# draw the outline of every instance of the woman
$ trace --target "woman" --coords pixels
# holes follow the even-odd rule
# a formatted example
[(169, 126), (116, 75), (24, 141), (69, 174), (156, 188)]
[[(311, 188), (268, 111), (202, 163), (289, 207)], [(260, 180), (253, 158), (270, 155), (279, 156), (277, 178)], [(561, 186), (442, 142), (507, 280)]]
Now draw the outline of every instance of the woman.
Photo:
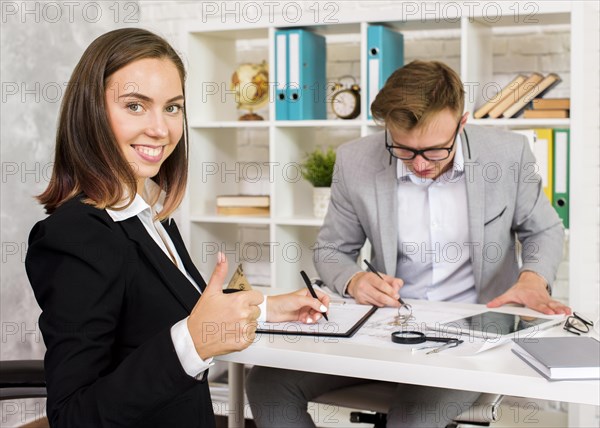
[(48, 389), (47, 413), (52, 426), (76, 427), (101, 426), (199, 426), (215, 426), (206, 376), (208, 367), (215, 356), (245, 349), (254, 340), (258, 314), (270, 321), (297, 320), (314, 323), (329, 301), (321, 292), (317, 301), (305, 291), (270, 297), (267, 302), (257, 290), (224, 295), (221, 289), (227, 273), (227, 259), (220, 253), (216, 268), (207, 285), (194, 266), (174, 222), (168, 218), (183, 198), (187, 175), (187, 127), (185, 117), (184, 69), (181, 59), (165, 40), (143, 29), (115, 30), (97, 38), (84, 53), (74, 71), (63, 100), (57, 132), (55, 162), (51, 182), (39, 199), (51, 216), (33, 226), (25, 267), (42, 312), (40, 326), (47, 349), (45, 364)]

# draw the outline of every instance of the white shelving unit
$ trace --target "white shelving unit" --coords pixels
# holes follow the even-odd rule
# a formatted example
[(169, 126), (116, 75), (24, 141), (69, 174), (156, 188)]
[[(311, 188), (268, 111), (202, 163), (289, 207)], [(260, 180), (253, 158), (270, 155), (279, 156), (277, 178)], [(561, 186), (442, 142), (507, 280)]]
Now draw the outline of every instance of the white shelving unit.
[[(231, 261), (231, 272), (242, 257), (234, 252), (246, 226), (263, 227), (267, 241), (259, 244), (269, 249), (270, 271), (270, 286), (280, 289), (298, 288), (301, 284), (298, 272), (302, 269), (315, 275), (311, 249), (322, 221), (312, 216), (312, 187), (299, 176), (298, 164), (315, 146), (333, 146), (380, 130), (372, 121), (366, 120), (366, 96), (363, 90), (361, 116), (355, 120), (275, 121), (274, 102), (269, 107), (262, 122), (239, 122), (234, 95), (229, 86), (230, 76), (240, 62), (239, 45), (265, 46), (255, 61), (267, 59), (270, 69), (270, 76), (274, 76), (274, 34), (276, 29), (292, 26), (281, 19), (271, 23), (243, 24), (237, 26), (205, 23), (187, 29), (187, 52), (189, 73), (187, 95), (190, 130), (190, 176), (189, 195), (185, 205), (183, 229), (192, 250), (192, 256), (202, 272), (209, 275), (215, 262), (214, 248), (225, 250)], [(584, 78), (589, 71), (580, 55), (586, 36), (572, 19), (583, 14), (584, 2), (538, 2), (534, 11), (521, 5), (518, 12), (512, 2), (493, 2), (502, 12), (493, 19), (482, 13), (462, 17), (449, 8), (443, 17), (434, 14), (406, 16), (404, 9), (368, 10), (360, 14), (341, 15), (338, 23), (315, 25), (301, 21), (293, 25), (306, 27), (326, 36), (328, 52), (335, 49), (337, 44), (351, 41), (356, 44), (356, 61), (360, 61), (360, 87), (366, 89), (366, 40), (367, 26), (372, 23), (383, 23), (404, 34), (443, 31), (457, 34), (460, 38), (460, 75), (464, 82), (491, 82), (493, 73), (492, 43), (496, 34), (509, 28), (541, 27), (555, 25), (571, 26), (571, 79), (572, 107), (570, 119), (524, 119), (470, 120), (470, 123), (513, 129), (543, 127), (571, 127), (571, 161), (581, 158), (587, 144), (594, 144), (584, 138), (586, 113), (577, 101), (585, 87)], [(215, 200), (217, 195), (239, 193), (239, 183), (234, 172), (238, 163), (247, 161), (269, 164), (269, 192), (271, 199), (271, 213), (269, 217), (225, 217), (216, 215)], [(597, 175), (597, 166), (590, 166), (586, 169), (571, 167), (572, 213), (577, 211), (577, 198), (574, 194), (590, 173)], [(571, 236), (575, 241), (592, 230), (598, 231), (598, 222), (588, 215), (580, 221), (572, 214)], [(240, 144), (249, 140), (264, 148), (264, 154), (256, 159), (246, 159), (240, 153)], [(575, 257), (570, 257), (570, 271), (587, 269), (588, 275), (578, 272), (578, 277), (593, 281), (597, 275)], [(466, 109), (472, 113), (475, 107), (482, 104), (481, 97), (468, 93)], [(571, 284), (571, 298), (583, 302), (577, 289), (581, 285)], [(295, 247), (301, 250), (296, 256), (290, 253)]]
[[(494, 37), (507, 31), (527, 31), (556, 25), (570, 28), (570, 82), (566, 82), (572, 103), (571, 119), (521, 119), (469, 120), (473, 124), (513, 129), (553, 127), (571, 128), (571, 227), (569, 233), (569, 302), (576, 310), (593, 314), (598, 312), (599, 298), (598, 236), (600, 232), (598, 185), (600, 174), (599, 158), (598, 53), (598, 6), (586, 1), (542, 1), (536, 2), (486, 2), (478, 2), (472, 15), (464, 17), (454, 1), (436, 12), (418, 13), (398, 2), (398, 9), (359, 6), (360, 12), (339, 10), (335, 22), (316, 25), (311, 14), (292, 24), (281, 16), (251, 24), (241, 23), (202, 22), (185, 29), (185, 55), (188, 61), (187, 109), (190, 128), (190, 177), (187, 197), (183, 204), (181, 228), (194, 260), (203, 274), (209, 278), (216, 260), (216, 250), (226, 251), (230, 260), (230, 275), (249, 248), (267, 252), (261, 259), (268, 261), (269, 285), (281, 291), (301, 286), (299, 270), (314, 274), (312, 249), (322, 220), (312, 216), (312, 190), (310, 185), (298, 177), (298, 165), (306, 153), (318, 146), (335, 145), (379, 131), (374, 122), (366, 119), (367, 26), (372, 23), (385, 24), (403, 33), (425, 38), (445, 34), (460, 40), (460, 59), (455, 65), (464, 82), (491, 82), (494, 74), (493, 47)], [(250, 44), (258, 53), (253, 61), (268, 60), (270, 76), (274, 76), (274, 36), (276, 28), (306, 27), (326, 36), (328, 55), (341, 45), (350, 46), (360, 66), (357, 72), (362, 93), (361, 116), (354, 120), (276, 121), (273, 102), (263, 114), (263, 122), (240, 122), (233, 93), (229, 87), (231, 74), (240, 63), (248, 61), (239, 51)], [(216, 195), (240, 193), (236, 175), (238, 162), (266, 163), (270, 171), (268, 190), (271, 200), (270, 217), (226, 217), (216, 215), (215, 201)], [(571, 426), (594, 425), (597, 421), (597, 406), (569, 406), (569, 422)], [(472, 112), (482, 101), (475, 88), (468, 89), (466, 111)], [(241, 398), (234, 398), (230, 405), (241, 402)], [(242, 381), (239, 373), (232, 383)], [(252, 141), (252, 149), (248, 149), (247, 141)]]

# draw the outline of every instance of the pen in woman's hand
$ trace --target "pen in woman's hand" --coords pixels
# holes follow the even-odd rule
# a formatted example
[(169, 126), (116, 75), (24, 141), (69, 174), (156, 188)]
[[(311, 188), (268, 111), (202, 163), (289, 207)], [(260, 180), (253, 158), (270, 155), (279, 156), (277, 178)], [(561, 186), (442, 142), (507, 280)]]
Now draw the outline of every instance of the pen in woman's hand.
[[(319, 300), (317, 295), (307, 275), (304, 271), (301, 271), (300, 273), (312, 297), (318, 300)], [(322, 312), (323, 317), (328, 321), (328, 318), (326, 312)]]
[[(374, 267), (370, 262), (365, 259), (363, 259), (364, 263), (366, 264), (369, 271), (375, 274), (381, 279), (383, 280), (384, 279), (381, 275)], [(402, 305), (406, 305), (405, 303), (399, 295), (398, 300), (398, 302)]]

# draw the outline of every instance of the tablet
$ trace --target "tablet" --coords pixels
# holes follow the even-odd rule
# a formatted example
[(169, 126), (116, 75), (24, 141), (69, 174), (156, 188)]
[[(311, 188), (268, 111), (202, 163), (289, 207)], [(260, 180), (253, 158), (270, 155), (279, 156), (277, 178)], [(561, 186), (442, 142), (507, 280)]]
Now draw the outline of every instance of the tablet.
[(427, 327), (432, 330), (441, 331), (456, 334), (462, 334), (489, 339), (495, 339), (503, 336), (518, 337), (526, 337), (531, 335), (536, 332), (559, 324), (563, 321), (563, 317), (547, 317), (518, 315), (514, 314), (492, 311), (485, 312), (433, 326), (429, 325)]

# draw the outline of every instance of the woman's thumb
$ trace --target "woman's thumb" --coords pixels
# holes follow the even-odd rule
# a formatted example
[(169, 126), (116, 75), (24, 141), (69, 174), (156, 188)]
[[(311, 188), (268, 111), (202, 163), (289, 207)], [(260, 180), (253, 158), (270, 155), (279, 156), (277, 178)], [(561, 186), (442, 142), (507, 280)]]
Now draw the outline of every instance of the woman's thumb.
[(226, 256), (220, 251), (217, 256), (217, 264), (205, 289), (203, 293), (204, 295), (207, 294), (222, 293), (222, 288), (225, 281), (226, 276), (228, 272), (228, 264)]

